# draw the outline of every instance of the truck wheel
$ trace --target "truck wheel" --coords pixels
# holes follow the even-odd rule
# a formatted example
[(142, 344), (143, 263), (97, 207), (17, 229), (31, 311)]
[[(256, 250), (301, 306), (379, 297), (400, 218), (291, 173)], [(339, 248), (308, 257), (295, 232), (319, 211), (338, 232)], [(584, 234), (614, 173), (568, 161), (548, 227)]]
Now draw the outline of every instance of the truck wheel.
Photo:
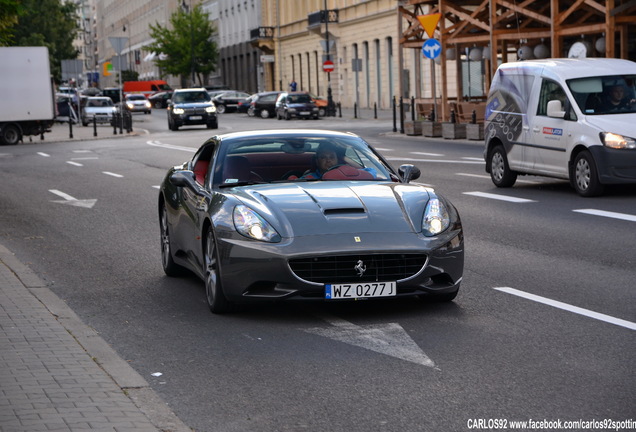
[(603, 193), (604, 187), (599, 181), (597, 169), (593, 158), (590, 152), (586, 151), (582, 151), (575, 158), (572, 176), (572, 184), (578, 194), (584, 197), (591, 197), (600, 195)]
[(517, 173), (510, 170), (506, 153), (502, 145), (498, 145), (491, 151), (489, 160), (490, 166), (490, 171), (492, 182), (498, 187), (504, 188), (513, 186), (517, 178)]
[(8, 145), (17, 145), (21, 137), (19, 129), (14, 125), (10, 124), (3, 127), (0, 137), (0, 143)]

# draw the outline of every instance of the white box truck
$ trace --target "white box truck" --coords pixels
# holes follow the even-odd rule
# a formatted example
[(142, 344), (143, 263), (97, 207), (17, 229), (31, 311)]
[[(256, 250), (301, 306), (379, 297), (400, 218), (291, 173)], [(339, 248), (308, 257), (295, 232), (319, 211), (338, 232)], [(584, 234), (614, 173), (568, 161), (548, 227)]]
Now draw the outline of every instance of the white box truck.
[(499, 187), (512, 187), (519, 175), (536, 175), (567, 179), (581, 196), (596, 196), (602, 194), (605, 185), (620, 184), (636, 184), (636, 62), (621, 59), (601, 58), (583, 59), (550, 59), (505, 63), (500, 65), (493, 79), (486, 108), (485, 151), (486, 171), (490, 173), (493, 183)]
[(39, 135), (50, 130), (55, 117), (55, 110), (54, 91), (50, 71), (48, 48), (44, 47), (0, 47), (0, 145), (14, 145), (21, 141), (24, 136)]

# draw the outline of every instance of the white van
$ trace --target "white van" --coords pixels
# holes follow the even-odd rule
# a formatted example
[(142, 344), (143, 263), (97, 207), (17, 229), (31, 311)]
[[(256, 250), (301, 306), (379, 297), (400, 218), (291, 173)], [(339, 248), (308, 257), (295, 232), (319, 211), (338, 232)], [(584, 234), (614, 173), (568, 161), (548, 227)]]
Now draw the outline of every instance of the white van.
[(533, 60), (502, 64), (497, 70), (490, 89), (485, 116), (485, 152), (486, 170), (497, 187), (512, 187), (519, 175), (529, 174), (568, 179), (580, 196), (596, 196), (603, 193), (604, 185), (636, 183), (636, 62), (620, 59), (591, 58), (587, 59), (557, 59)]

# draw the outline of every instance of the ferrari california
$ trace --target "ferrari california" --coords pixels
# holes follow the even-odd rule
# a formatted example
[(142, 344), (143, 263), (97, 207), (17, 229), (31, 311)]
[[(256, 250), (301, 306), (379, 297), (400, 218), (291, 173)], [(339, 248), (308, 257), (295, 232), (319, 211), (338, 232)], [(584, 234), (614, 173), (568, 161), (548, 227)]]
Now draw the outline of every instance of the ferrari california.
[(335, 301), (420, 296), (449, 302), (456, 297), (462, 279), (464, 260), (464, 242), (460, 216), (452, 204), (432, 189), (412, 182), (420, 176), (420, 169), (407, 163), (396, 170), (362, 138), (352, 133), (297, 129), (241, 132), (213, 136), (202, 145), (190, 160), (169, 170), (161, 184), (158, 205), (163, 270), (169, 276), (180, 276), (188, 269), (204, 281), (208, 306), (213, 313), (223, 313), (233, 309), (236, 304), (252, 301), (309, 300)]

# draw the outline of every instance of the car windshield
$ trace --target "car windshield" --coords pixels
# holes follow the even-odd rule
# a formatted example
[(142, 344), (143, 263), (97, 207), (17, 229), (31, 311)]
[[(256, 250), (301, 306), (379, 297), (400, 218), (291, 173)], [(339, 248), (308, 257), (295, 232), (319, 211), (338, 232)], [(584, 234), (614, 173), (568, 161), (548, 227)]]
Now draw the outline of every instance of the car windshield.
[(309, 95), (305, 94), (300, 94), (302, 95), (289, 95), (288, 98), (288, 102), (293, 103), (308, 103), (312, 102), (312, 101)]
[(266, 137), (226, 138), (224, 149), (218, 156), (219, 160), (215, 167), (214, 183), (223, 187), (247, 184), (279, 182), (297, 182), (327, 180), (362, 180), (366, 181), (389, 180), (397, 180), (389, 168), (359, 137), (341, 136), (308, 135), (282, 136), (272, 135)]
[(128, 100), (136, 101), (139, 100), (144, 100), (146, 99), (145, 96), (141, 95), (130, 95), (129, 97), (128, 95)]
[(206, 102), (210, 101), (210, 95), (205, 91), (198, 91), (194, 92), (180, 92), (173, 95), (173, 101), (176, 103), (193, 103)]
[(567, 84), (575, 100), (582, 112), (588, 115), (598, 115), (628, 113), (636, 113), (636, 75), (613, 75), (609, 76), (588, 77), (568, 80)]
[(103, 98), (105, 99), (92, 99), (87, 102), (87, 106), (90, 107), (108, 107), (113, 106), (113, 104), (112, 100), (108, 98)]

